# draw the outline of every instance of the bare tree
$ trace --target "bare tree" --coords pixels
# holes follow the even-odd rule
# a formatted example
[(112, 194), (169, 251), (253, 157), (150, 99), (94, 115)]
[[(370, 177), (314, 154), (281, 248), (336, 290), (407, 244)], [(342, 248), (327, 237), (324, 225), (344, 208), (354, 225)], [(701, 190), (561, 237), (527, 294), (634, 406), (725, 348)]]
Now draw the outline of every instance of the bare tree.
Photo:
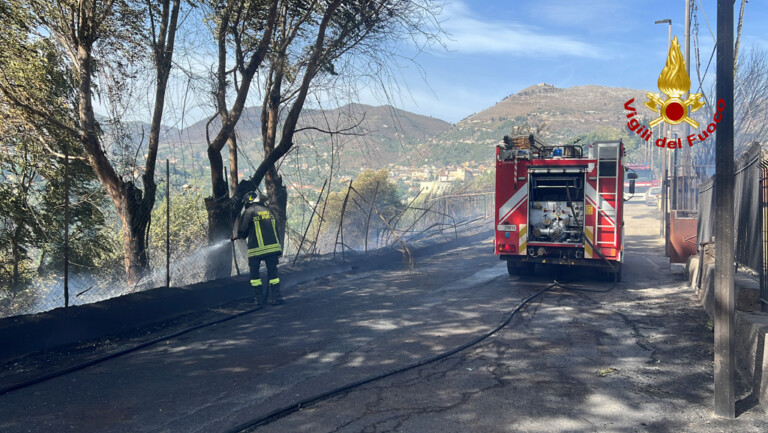
[[(214, 90), (216, 113), (205, 126), (208, 142), (207, 152), (210, 164), (212, 189), (212, 195), (205, 200), (209, 223), (208, 234), (209, 243), (213, 244), (231, 238), (235, 212), (240, 208), (231, 204), (221, 153), (225, 145), (229, 144), (230, 184), (237, 184), (237, 143), (235, 137), (235, 127), (243, 112), (254, 78), (266, 56), (269, 49), (277, 13), (278, 1), (265, 2), (245, 0), (231, 0), (215, 3), (212, 8), (212, 16), (216, 23), (215, 38), (217, 49), (217, 59)], [(229, 251), (207, 262), (207, 274), (209, 278), (231, 276), (231, 258)], [(218, 116), (221, 125), (215, 134), (210, 134), (208, 128)], [(230, 84), (234, 89), (234, 100), (229, 108), (227, 94)]]
[[(212, 196), (205, 201), (209, 214), (209, 243), (216, 243), (231, 236), (233, 216), (240, 210), (240, 201), (244, 194), (255, 189), (264, 179), (271, 206), (284, 229), (286, 220), (287, 190), (276, 169), (276, 163), (290, 151), (304, 104), (319, 77), (333, 77), (340, 73), (336, 69), (338, 60), (360, 56), (372, 60), (368, 64), (380, 67), (388, 61), (387, 53), (392, 41), (399, 41), (405, 36), (425, 40), (433, 40), (432, 26), (439, 27), (434, 17), (436, 7), (432, 0), (409, 1), (405, 0), (274, 0), (259, 2), (231, 0), (213, 5), (213, 15), (216, 21), (215, 36), (218, 48), (218, 61), (215, 74), (216, 114), (208, 124), (213, 124), (214, 117), (221, 121), (221, 128), (209, 138), (208, 154), (211, 164)], [(240, 182), (232, 196), (232, 188), (236, 182), (236, 143), (233, 134), (251, 88), (258, 88), (263, 100), (261, 116), (262, 140), (264, 159), (250, 179)], [(229, 270), (229, 259), (222, 254), (221, 260), (211, 264), (209, 276), (225, 276)], [(230, 190), (228, 194), (221, 151), (228, 142), (230, 146)], [(345, 71), (353, 75), (361, 75), (361, 69)], [(227, 97), (227, 90), (234, 88), (233, 96)], [(225, 108), (227, 101), (234, 101), (229, 109)]]
[(749, 51), (737, 73), (734, 89), (734, 127), (735, 135), (734, 139), (735, 151), (737, 155), (743, 152), (750, 143), (757, 142), (765, 143), (768, 139), (768, 125), (765, 121), (768, 117), (768, 54), (766, 50), (755, 47)]
[(737, 34), (735, 42), (734, 51), (734, 76), (738, 71), (738, 58), (740, 46), (740, 42), (742, 33), (744, 13), (747, 2), (747, 0), (742, 0), (741, 2), (738, 22), (737, 29)]
[[(294, 147), (294, 138), (307, 97), (321, 77), (332, 77), (345, 72), (357, 79), (367, 76), (376, 80), (381, 79), (380, 73), (391, 65), (395, 45), (406, 38), (417, 43), (434, 42), (439, 32), (439, 24), (435, 18), (440, 5), (431, 0), (307, 0), (298, 2), (280, 2), (275, 30), (262, 88), (263, 100), (261, 118), (264, 158), (251, 177), (239, 185), (236, 198), (253, 189), (264, 180), (271, 206), (282, 226), (286, 220), (287, 191), (274, 165)], [(323, 131), (329, 133), (340, 131)]]
[[(754, 46), (743, 57), (734, 79), (734, 152), (736, 156), (742, 153), (748, 145), (754, 142), (765, 142), (768, 138), (768, 125), (764, 122), (768, 114), (768, 51)], [(714, 135), (708, 135), (705, 130), (707, 125), (712, 123), (717, 107), (717, 101), (711, 96), (715, 94), (715, 82), (709, 92), (704, 92), (707, 103), (701, 113), (700, 118), (702, 126), (697, 133), (699, 140), (704, 139), (694, 157), (696, 165), (714, 165), (715, 145)]]
[[(111, 198), (123, 225), (123, 242), (126, 274), (129, 282), (137, 282), (148, 267), (148, 260), (145, 239), (155, 198), (154, 172), (166, 88), (171, 66), (181, 0), (148, 1), (108, 0), (87, 2), (62, 0), (55, 1), (29, 0), (18, 3), (30, 12), (29, 33), (36, 33), (35, 37), (51, 39), (75, 74), (77, 119), (63, 119), (48, 111), (46, 107), (24, 97), (26, 87), (47, 84), (9, 82), (0, 78), (0, 90), (16, 107), (41, 118), (78, 140), (85, 150), (89, 163)], [(98, 95), (93, 79), (105, 67), (117, 67), (137, 61), (135, 50), (142, 46), (143, 40), (148, 42), (156, 74), (155, 95), (148, 151), (142, 177), (144, 192), (131, 177), (127, 181), (116, 170), (105, 151), (100, 127), (94, 110), (93, 101)]]

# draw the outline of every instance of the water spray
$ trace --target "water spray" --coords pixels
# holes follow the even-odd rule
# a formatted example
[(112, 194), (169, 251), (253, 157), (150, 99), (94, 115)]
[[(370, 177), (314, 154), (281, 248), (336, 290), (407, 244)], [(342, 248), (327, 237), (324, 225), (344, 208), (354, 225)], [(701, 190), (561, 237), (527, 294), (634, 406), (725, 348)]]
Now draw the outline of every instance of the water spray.
[(240, 275), (239, 266), (238, 267), (237, 257), (237, 253), (235, 245), (235, 243), (238, 238), (232, 238), (231, 241), (233, 257), (235, 268), (238, 276)]

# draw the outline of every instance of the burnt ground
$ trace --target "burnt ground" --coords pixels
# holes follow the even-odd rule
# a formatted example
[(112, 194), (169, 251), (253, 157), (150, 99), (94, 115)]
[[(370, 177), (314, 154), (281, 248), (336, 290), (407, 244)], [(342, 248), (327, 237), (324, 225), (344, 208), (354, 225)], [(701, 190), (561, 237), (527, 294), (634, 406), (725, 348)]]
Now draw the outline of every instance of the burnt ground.
[[(508, 277), (505, 266), (493, 254), (489, 235), (487, 240), (475, 241), (419, 257), (413, 271), (402, 271), (398, 266), (322, 277), (285, 290), (287, 305), (260, 310), (214, 326), (203, 328), (92, 367), (0, 396), (0, 431), (108, 431), (207, 432), (226, 431), (313, 395), (442, 353), (493, 329), (522, 300), (556, 279), (584, 289), (605, 290), (612, 285), (590, 271), (563, 272), (541, 266), (534, 277)], [(483, 432), (536, 431), (767, 432), (768, 417), (741, 386), (737, 420), (713, 418), (712, 334), (706, 326), (707, 318), (682, 276), (671, 273), (664, 257), (652, 208), (634, 202), (627, 205), (627, 253), (623, 282), (606, 294), (555, 288), (538, 298), (514, 317), (506, 328), (473, 347), (435, 363), (359, 387), (257, 428), (261, 432)], [(54, 366), (64, 366), (181, 328), (249, 308), (241, 301), (226, 306), (81, 347), (18, 360), (15, 368), (7, 368), (4, 379), (30, 376)]]

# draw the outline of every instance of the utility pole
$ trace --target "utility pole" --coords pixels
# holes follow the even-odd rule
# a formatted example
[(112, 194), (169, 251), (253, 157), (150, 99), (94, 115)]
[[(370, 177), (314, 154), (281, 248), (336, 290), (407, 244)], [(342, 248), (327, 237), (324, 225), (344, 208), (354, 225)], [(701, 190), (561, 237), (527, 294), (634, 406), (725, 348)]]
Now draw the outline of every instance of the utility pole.
[(734, 70), (733, 0), (718, 0), (717, 9), (716, 111), (723, 116), (717, 127), (716, 142), (715, 202), (715, 313), (714, 365), (715, 415), (731, 419), (735, 418), (735, 410), (734, 373), (735, 369), (734, 340), (735, 295), (734, 290), (734, 207), (733, 108)]
[[(678, 191), (678, 149), (675, 149), (674, 154), (675, 155), (671, 155), (672, 162), (671, 166), (672, 178), (671, 205), (670, 213), (678, 209), (678, 202), (679, 198)], [(677, 140), (679, 134), (675, 133), (674, 135), (674, 139)]]
[(65, 139), (64, 148), (64, 163), (65, 167), (64, 188), (65, 193), (64, 212), (64, 277), (64, 306), (69, 307), (69, 225), (69, 199), (70, 191), (69, 168), (69, 144)]
[[(690, 177), (689, 168), (691, 164), (691, 151), (690, 147), (685, 147), (683, 151), (682, 160), (683, 191), (685, 191), (682, 198), (683, 203), (682, 207), (678, 202), (681, 200), (677, 191), (678, 186), (676, 186), (676, 198), (675, 209), (689, 209), (693, 206), (688, 204), (688, 182), (690, 182)], [(691, 4), (692, 0), (685, 0), (684, 42), (684, 60), (686, 69), (686, 73), (690, 80), (690, 26)], [(690, 125), (685, 121), (685, 133), (684, 137), (690, 136)], [(686, 100), (690, 92), (688, 92), (681, 97)], [(690, 108), (689, 106), (687, 115), (690, 115)], [(677, 177), (677, 169), (675, 175)], [(686, 142), (685, 138), (683, 141)]]
[[(677, 164), (675, 164), (675, 209), (688, 209), (688, 195), (684, 192), (681, 199), (678, 189), (680, 189), (680, 185), (677, 185), (677, 176), (682, 174), (683, 178), (682, 190), (687, 192), (686, 184), (688, 181), (688, 167), (690, 164), (692, 147), (684, 147), (682, 158), (682, 170), (677, 171)], [(684, 40), (684, 47), (685, 73), (690, 81), (691, 75), (691, 0), (685, 0), (685, 29), (683, 34)], [(691, 135), (691, 125), (685, 122), (685, 133), (684, 137)], [(688, 91), (682, 97), (684, 101), (688, 98), (690, 91)], [(687, 109), (689, 117), (691, 108), (689, 106)], [(684, 138), (683, 142), (687, 141)]]
[[(170, 287), (170, 184), (169, 159), (166, 159), (166, 287)], [(236, 260), (236, 257), (233, 259)]]
[[(668, 219), (668, 207), (667, 203), (668, 199), (667, 191), (668, 185), (668, 165), (667, 161), (668, 157), (668, 153), (665, 149), (660, 148), (663, 163), (662, 168), (662, 180), (661, 184), (662, 200), (662, 206), (661, 233), (665, 238), (665, 256), (669, 256)], [(668, 43), (667, 52), (668, 54), (671, 46), (671, 35), (672, 19), (664, 19), (662, 20), (655, 21), (655, 24), (659, 24), (668, 23)], [(668, 138), (669, 126), (664, 121), (666, 132), (664, 136)]]

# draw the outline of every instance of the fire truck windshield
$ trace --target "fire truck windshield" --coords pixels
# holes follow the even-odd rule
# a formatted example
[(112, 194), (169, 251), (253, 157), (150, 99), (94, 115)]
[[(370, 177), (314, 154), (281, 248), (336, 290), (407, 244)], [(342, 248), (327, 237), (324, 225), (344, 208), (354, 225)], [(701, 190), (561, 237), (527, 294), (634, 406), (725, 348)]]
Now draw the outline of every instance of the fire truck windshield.
[(635, 170), (635, 174), (636, 173), (638, 177), (637, 176), (636, 182), (647, 182), (653, 180), (653, 175), (651, 170), (649, 169), (642, 169), (638, 170)]
[[(635, 194), (641, 194), (647, 191), (651, 186), (658, 186), (658, 181), (656, 180), (652, 170), (648, 165), (640, 165), (628, 164), (626, 167), (628, 171), (633, 172), (637, 175), (637, 179), (635, 181)], [(629, 181), (625, 179), (624, 186), (625, 192), (629, 192)]]

